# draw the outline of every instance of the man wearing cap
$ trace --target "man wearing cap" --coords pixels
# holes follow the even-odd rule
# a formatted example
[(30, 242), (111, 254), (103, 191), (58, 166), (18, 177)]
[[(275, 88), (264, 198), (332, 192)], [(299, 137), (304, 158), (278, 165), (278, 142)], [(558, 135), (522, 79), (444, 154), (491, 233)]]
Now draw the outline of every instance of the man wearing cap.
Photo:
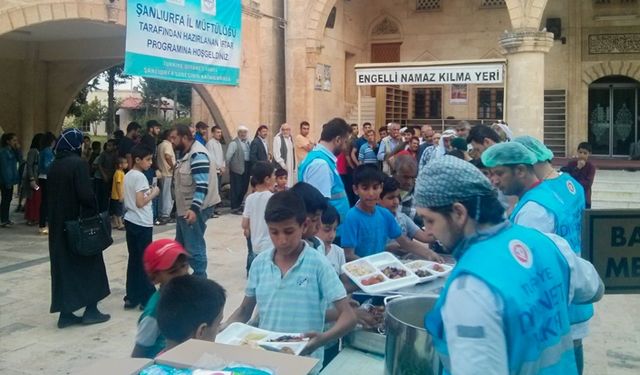
[[(520, 197), (520, 201), (514, 210), (514, 212), (519, 208), (526, 212), (528, 204), (540, 204), (553, 215), (554, 220), (552, 232), (564, 238), (570, 245), (573, 251), (579, 256), (581, 255), (582, 223), (582, 215), (585, 208), (585, 198), (583, 189), (579, 183), (566, 173), (560, 174), (550, 165), (554, 154), (542, 142), (532, 136), (521, 136), (513, 139), (511, 143), (518, 143), (527, 148), (535, 158), (534, 171), (539, 181), (539, 187), (531, 190)], [(594, 313), (592, 304), (570, 306), (571, 331), (574, 342), (579, 373), (582, 374), (583, 360), (582, 340), (588, 335), (588, 322)], [(544, 227), (545, 221), (528, 220), (525, 225), (540, 230), (550, 230)], [(495, 151), (492, 146), (487, 151), (487, 158), (491, 156)]]
[(177, 161), (174, 173), (174, 183), (177, 225), (176, 226), (176, 241), (180, 242), (190, 254), (190, 263), (196, 276), (207, 277), (207, 253), (204, 235), (206, 228), (206, 222), (211, 216), (214, 206), (220, 202), (215, 161), (213, 163), (206, 147), (195, 140), (188, 126), (184, 125), (175, 125), (175, 136), (170, 136), (175, 149), (179, 152), (181, 158)]
[(135, 358), (154, 358), (164, 349), (166, 344), (165, 339), (160, 332), (157, 321), (157, 307), (162, 287), (175, 277), (187, 275), (189, 271), (188, 254), (180, 243), (171, 239), (164, 238), (154, 241), (147, 246), (143, 255), (143, 264), (146, 273), (153, 284), (160, 284), (160, 288), (150, 297), (138, 321), (135, 345), (131, 356)]
[(250, 165), (250, 144), (248, 140), (248, 127), (240, 125), (237, 131), (237, 137), (232, 140), (228, 147), (226, 154), (226, 160), (230, 174), (230, 195), (231, 213), (241, 215), (242, 211), (241, 207), (243, 199), (247, 191), (249, 183)]
[(286, 123), (281, 125), (279, 133), (274, 137), (273, 144), (273, 159), (280, 167), (288, 172), (289, 177), (287, 181), (287, 185), (290, 189), (296, 181), (296, 170), (297, 168), (296, 157), (293, 140), (291, 136), (291, 126)]
[(448, 129), (444, 131), (438, 143), (426, 148), (422, 154), (419, 161), (419, 170), (421, 170), (431, 161), (435, 159), (443, 156), (449, 151), (450, 145), (451, 140), (456, 136), (456, 131), (452, 129)]
[(195, 133), (195, 140), (202, 144), (204, 146), (206, 146), (207, 140), (207, 136), (209, 125), (201, 121), (197, 123), (196, 122), (195, 128), (196, 132)]
[(447, 374), (575, 374), (577, 371), (570, 331), (568, 303), (588, 303), (598, 301), (604, 293), (604, 287), (593, 265), (575, 255), (565, 240), (560, 237), (510, 223), (504, 219), (504, 210), (490, 181), (470, 163), (448, 155), (432, 161), (420, 172), (416, 186), (416, 198), (419, 214), (423, 216), (426, 231), (440, 241), (457, 258), (457, 263), (446, 283), (435, 306), (427, 316), (425, 324), (433, 339)]

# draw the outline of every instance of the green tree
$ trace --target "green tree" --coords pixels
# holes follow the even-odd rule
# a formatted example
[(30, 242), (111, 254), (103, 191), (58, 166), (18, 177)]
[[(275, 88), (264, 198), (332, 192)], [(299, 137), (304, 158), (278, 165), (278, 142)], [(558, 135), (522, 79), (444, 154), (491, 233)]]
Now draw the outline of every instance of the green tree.
[(100, 102), (96, 97), (91, 102), (80, 104), (80, 115), (75, 117), (74, 122), (76, 127), (82, 128), (81, 125), (86, 124), (90, 125), (93, 133), (93, 135), (97, 135), (97, 129), (99, 122), (106, 119), (107, 111), (107, 107)]
[[(153, 109), (156, 116), (160, 116), (160, 109), (162, 105), (162, 98), (170, 98), (174, 100), (176, 109), (176, 118), (180, 117), (180, 108), (186, 109), (191, 107), (191, 84), (180, 82), (171, 81), (148, 78), (145, 78), (141, 83), (142, 96), (145, 107), (145, 118), (150, 116), (149, 111)], [(187, 112), (185, 109), (183, 112)]]
[(66, 114), (75, 117), (79, 117), (81, 113), (81, 108), (82, 104), (87, 104), (87, 97), (90, 91), (94, 90), (98, 87), (99, 81), (99, 76), (93, 79), (84, 87), (80, 90), (74, 99), (69, 108)]
[(130, 77), (124, 74), (124, 65), (120, 64), (105, 71), (102, 75), (108, 85), (107, 106), (107, 112), (105, 120), (105, 128), (107, 135), (113, 134), (115, 127), (115, 115), (117, 103), (115, 97), (115, 86), (125, 83)]

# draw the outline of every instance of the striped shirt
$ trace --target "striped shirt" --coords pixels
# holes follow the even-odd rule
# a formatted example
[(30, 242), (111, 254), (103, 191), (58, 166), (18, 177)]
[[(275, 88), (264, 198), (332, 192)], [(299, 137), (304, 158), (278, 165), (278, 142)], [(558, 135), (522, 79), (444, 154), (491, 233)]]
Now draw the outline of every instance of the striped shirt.
[(190, 164), (191, 170), (191, 175), (196, 186), (193, 196), (193, 199), (191, 205), (191, 210), (195, 212), (199, 212), (202, 206), (204, 200), (208, 192), (210, 160), (208, 154), (201, 152), (194, 152), (191, 156), (191, 160)]
[[(255, 297), (260, 316), (259, 323), (259, 328), (277, 332), (296, 333), (321, 332), (324, 330), (325, 314), (327, 308), (330, 304), (346, 297), (346, 292), (335, 271), (332, 266), (323, 254), (306, 245), (293, 266), (283, 277), (279, 268), (273, 261), (275, 253), (274, 249), (265, 251), (257, 256), (252, 264), (245, 293), (247, 297)], [(319, 359), (321, 365), (324, 353), (323, 349), (319, 349), (311, 355)]]
[(376, 151), (373, 149), (369, 143), (365, 143), (360, 147), (358, 155), (358, 159), (360, 163), (367, 164), (377, 164), (378, 162)]

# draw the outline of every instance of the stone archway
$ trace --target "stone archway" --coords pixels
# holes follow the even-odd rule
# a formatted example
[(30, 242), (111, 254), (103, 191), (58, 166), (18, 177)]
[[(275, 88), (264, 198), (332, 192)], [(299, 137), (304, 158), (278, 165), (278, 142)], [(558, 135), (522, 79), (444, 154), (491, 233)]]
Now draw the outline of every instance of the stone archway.
[(573, 103), (576, 109), (575, 119), (574, 122), (576, 126), (569, 127), (567, 150), (570, 155), (576, 149), (579, 142), (588, 140), (589, 106), (589, 86), (599, 79), (609, 76), (621, 76), (630, 78), (640, 82), (640, 64), (638, 61), (624, 60), (612, 60), (604, 62), (592, 63), (584, 62), (582, 71), (580, 88)]
[(592, 65), (583, 70), (582, 79), (584, 85), (588, 85), (601, 78), (614, 75), (630, 77), (640, 82), (640, 63), (633, 61), (619, 61), (613, 60)]
[[(7, 45), (14, 47), (18, 46), (20, 51), (10, 58), (14, 65), (20, 65), (22, 76), (15, 79), (15, 88), (7, 88), (8, 92), (23, 92), (20, 101), (14, 105), (11, 114), (0, 110), (0, 122), (12, 124), (12, 131), (19, 133), (22, 141), (26, 142), (33, 133), (47, 130), (58, 131), (71, 104), (78, 92), (93, 76), (124, 61), (124, 29), (126, 22), (126, 0), (70, 0), (63, 3), (58, 0), (30, 0), (9, 4), (0, 4), (0, 49)], [(122, 31), (101, 42), (86, 36), (82, 32), (54, 41), (42, 30), (78, 27), (82, 26), (83, 30), (108, 28)], [(213, 98), (202, 85), (193, 85), (220, 126), (225, 126), (230, 112), (224, 109), (222, 94)], [(99, 44), (104, 44), (97, 55), (86, 49)], [(68, 49), (63, 49), (65, 42), (70, 45)], [(4, 55), (0, 60), (0, 68), (4, 61)]]

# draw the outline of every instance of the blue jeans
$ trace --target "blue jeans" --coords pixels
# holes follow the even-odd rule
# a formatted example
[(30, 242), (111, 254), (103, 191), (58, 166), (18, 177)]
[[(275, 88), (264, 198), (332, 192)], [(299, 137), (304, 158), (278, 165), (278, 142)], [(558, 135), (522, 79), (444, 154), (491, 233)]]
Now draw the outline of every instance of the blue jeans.
[(211, 215), (214, 207), (210, 207), (200, 211), (196, 216), (196, 221), (192, 224), (188, 224), (182, 215), (177, 217), (176, 236), (176, 240), (184, 246), (190, 256), (190, 264), (194, 271), (193, 275), (207, 278), (207, 258), (206, 245), (204, 235), (206, 228), (206, 221)]

